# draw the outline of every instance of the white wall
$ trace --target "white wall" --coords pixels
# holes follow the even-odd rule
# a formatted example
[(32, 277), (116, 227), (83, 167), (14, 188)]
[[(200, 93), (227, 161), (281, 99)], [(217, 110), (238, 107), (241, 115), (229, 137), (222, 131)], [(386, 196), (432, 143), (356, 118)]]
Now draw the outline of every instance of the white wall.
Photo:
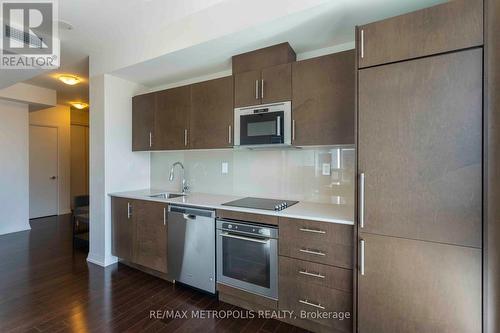
[(32, 125), (58, 127), (58, 180), (59, 202), (59, 208), (58, 213), (59, 215), (71, 213), (70, 188), (71, 173), (70, 158), (70, 106), (58, 105), (55, 107), (34, 111), (29, 113), (29, 124)]
[(145, 91), (144, 87), (128, 81), (108, 75), (99, 75), (90, 79), (90, 217), (90, 250), (87, 261), (103, 266), (110, 265), (118, 260), (111, 253), (111, 203), (108, 193), (134, 189), (148, 188), (150, 184), (150, 158), (149, 153), (132, 153), (131, 147), (132, 137), (132, 97)]
[(4, 234), (14, 232), (26, 230), (30, 229), (29, 220), (29, 147), (28, 105), (0, 100), (0, 234)]

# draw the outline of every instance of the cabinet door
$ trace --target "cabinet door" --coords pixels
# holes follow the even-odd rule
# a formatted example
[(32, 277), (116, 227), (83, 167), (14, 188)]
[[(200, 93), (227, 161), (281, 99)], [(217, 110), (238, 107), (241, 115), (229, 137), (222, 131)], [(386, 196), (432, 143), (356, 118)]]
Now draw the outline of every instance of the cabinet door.
[(170, 89), (158, 92), (157, 103), (155, 138), (153, 146), (154, 150), (172, 150), (187, 149), (189, 142), (189, 130), (190, 96), (190, 86), (183, 86), (176, 88)]
[(112, 223), (112, 254), (117, 257), (130, 261), (133, 261), (133, 256), (135, 224), (133, 219), (134, 209), (134, 201), (129, 199), (112, 197), (111, 201)]
[(231, 76), (203, 82), (192, 85), (191, 90), (191, 105), (190, 128), (190, 148), (195, 149), (222, 148), (231, 147), (233, 142), (232, 134), (233, 130), (233, 78)]
[(354, 50), (343, 52), (320, 57), (294, 63), (292, 69), (293, 103), (292, 103), (295, 132), (293, 144), (298, 146), (313, 145), (354, 144), (355, 92), (355, 54)]
[(477, 46), (483, 44), (483, 0), (456, 0), (432, 7), (359, 27), (358, 32), (359, 67), (365, 67), (419, 57)]
[(482, 203), (482, 49), (473, 49), (465, 51), (405, 62), (369, 68), (359, 71), (359, 93), (358, 138), (359, 171), (365, 173), (364, 218), (364, 232), (477, 247), (481, 247)]
[(136, 225), (136, 237), (134, 249), (134, 262), (145, 267), (161, 272), (167, 273), (167, 205), (162, 203), (147, 201), (136, 201), (134, 207), (134, 217)]
[(276, 102), (289, 101), (292, 99), (292, 64), (288, 63), (288, 64), (279, 65), (263, 69), (262, 72), (262, 77), (260, 91), (260, 95), (262, 104), (267, 104)]
[[(358, 329), (360, 333), (396, 333), (447, 332), (452, 333), (481, 332), (481, 250), (472, 248), (368, 234), (359, 234), (364, 243), (364, 276), (358, 273)], [(360, 248), (360, 256), (363, 254)]]
[(156, 94), (152, 93), (150, 94), (140, 95), (132, 97), (132, 151), (141, 151), (150, 150), (152, 145), (152, 141), (154, 138), (155, 109), (156, 105)]
[(260, 69), (255, 71), (252, 71), (234, 74), (234, 104), (235, 108), (256, 105), (261, 103), (260, 96), (260, 87), (261, 73)]

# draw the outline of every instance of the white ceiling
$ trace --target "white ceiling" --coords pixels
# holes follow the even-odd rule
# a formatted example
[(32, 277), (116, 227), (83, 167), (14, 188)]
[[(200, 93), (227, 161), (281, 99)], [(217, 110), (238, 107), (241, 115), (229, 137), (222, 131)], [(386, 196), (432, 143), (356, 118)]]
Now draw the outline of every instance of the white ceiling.
[(231, 69), (231, 56), (245, 52), (288, 41), (298, 55), (325, 48), (327, 52), (331, 52), (332, 46), (338, 45), (350, 48), (354, 48), (354, 32), (355, 26), (386, 18), (443, 2), (445, 0), (337, 0), (327, 2), (319, 6), (256, 26), (213, 40), (174, 52), (131, 66), (115, 71), (114, 75), (151, 87), (156, 87), (184, 81), (189, 78), (206, 76), (212, 73), (227, 71)]
[[(86, 57), (90, 54), (91, 74), (97, 65), (107, 69), (109, 73), (152, 87), (163, 85), (230, 69), (230, 59), (233, 55), (288, 40), (298, 54), (339, 45), (352, 45), (355, 26), (440, 3), (444, 0), (267, 0), (268, 6), (262, 6), (263, 0), (61, 0), (59, 13), (60, 19), (68, 22), (75, 26), (73, 30), (60, 32), (62, 54), (60, 70), (31, 79), (29, 83), (56, 88), (60, 93), (62, 102), (77, 98), (88, 101), (88, 85), (78, 85), (74, 87), (62, 85), (53, 78), (54, 74), (65, 72), (78, 74), (87, 79), (88, 75)], [(14, 83), (3, 72), (0, 78), (0, 88), (4, 81)], [(203, 33), (200, 29), (209, 31), (205, 36), (197, 37)], [(258, 6), (250, 13), (247, 9), (254, 5)], [(195, 24), (202, 21), (201, 27)], [(246, 22), (238, 25), (238, 21)]]

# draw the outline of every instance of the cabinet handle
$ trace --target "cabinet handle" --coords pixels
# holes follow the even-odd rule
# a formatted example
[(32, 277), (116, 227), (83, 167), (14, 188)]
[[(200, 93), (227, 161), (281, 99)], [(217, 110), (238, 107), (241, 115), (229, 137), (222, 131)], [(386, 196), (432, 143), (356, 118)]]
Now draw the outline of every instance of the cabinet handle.
[(326, 256), (326, 253), (322, 252), (322, 251), (307, 249), (299, 249), (300, 252), (310, 254), (321, 256)]
[(130, 203), (127, 203), (127, 218), (130, 219), (132, 215), (132, 207)]
[(296, 128), (295, 123), (296, 123), (294, 119), (292, 122), (292, 141), (295, 141), (295, 131), (296, 133), (295, 126)]
[(360, 32), (361, 37), (359, 38), (361, 39), (360, 42), (360, 48), (361, 58), (364, 58), (364, 32), (363, 28)]
[(303, 232), (313, 233), (322, 234), (326, 234), (326, 231), (321, 230), (317, 229), (302, 228), (298, 229)]
[(262, 78), (261, 83), (261, 97), (263, 100), (264, 96), (264, 81)]
[(365, 174), (361, 173), (359, 177), (359, 184), (360, 182), (359, 189), (359, 220), (360, 228), (364, 228), (364, 224), (365, 206)]
[(325, 310), (325, 307), (323, 306), (319, 303), (314, 303), (310, 302), (307, 300), (299, 300), (299, 304), (300, 303), (313, 307), (320, 309)]
[(166, 226), (167, 214), (167, 210), (165, 206), (163, 209), (163, 222), (164, 226)]
[(232, 127), (230, 124), (228, 127), (228, 143), (231, 144), (232, 142)]
[(365, 274), (365, 240), (361, 239), (360, 242), (360, 272), (363, 277)]
[(304, 275), (318, 278), (323, 279), (325, 278), (325, 276), (320, 274), (321, 273), (313, 273), (309, 272), (306, 270), (299, 270), (299, 274), (300, 274)]
[(152, 132), (149, 132), (149, 146), (151, 149), (152, 145)]
[(186, 128), (184, 131), (184, 144), (187, 148), (188, 142), (188, 131)]
[(255, 99), (258, 100), (259, 98), (259, 84), (257, 79), (255, 82)]

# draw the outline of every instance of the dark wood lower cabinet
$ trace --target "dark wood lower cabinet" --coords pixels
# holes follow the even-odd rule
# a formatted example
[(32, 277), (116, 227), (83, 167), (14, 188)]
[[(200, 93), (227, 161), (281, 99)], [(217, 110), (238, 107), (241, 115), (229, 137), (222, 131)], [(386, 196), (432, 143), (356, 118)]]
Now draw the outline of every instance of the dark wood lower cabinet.
[(134, 243), (134, 262), (140, 265), (163, 273), (167, 273), (167, 205), (163, 203), (148, 201), (136, 201), (134, 208), (134, 217), (136, 225), (136, 239)]
[(111, 198), (112, 224), (112, 254), (117, 257), (127, 260), (133, 260), (133, 252), (135, 232), (135, 224), (131, 215), (132, 211), (132, 205), (134, 200), (123, 198)]
[[(457, 333), (481, 332), (481, 256), (481, 249), (361, 233), (359, 238), (364, 241), (364, 275), (358, 274), (358, 332), (363, 333), (420, 333), (424, 332)], [(359, 255), (363, 256), (362, 250)]]
[(112, 254), (125, 261), (161, 273), (167, 273), (167, 204), (156, 202), (113, 197), (111, 200), (112, 206)]

